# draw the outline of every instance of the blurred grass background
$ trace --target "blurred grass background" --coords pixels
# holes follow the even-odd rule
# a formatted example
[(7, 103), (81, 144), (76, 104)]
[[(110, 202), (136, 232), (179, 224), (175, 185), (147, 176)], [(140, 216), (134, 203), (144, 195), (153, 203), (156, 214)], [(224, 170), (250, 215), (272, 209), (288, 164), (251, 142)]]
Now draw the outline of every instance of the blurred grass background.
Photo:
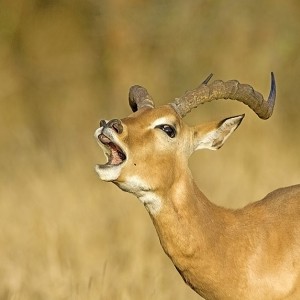
[(217, 79), (234, 79), (251, 84), (267, 97), (270, 83), (270, 72), (275, 71), (278, 88), (278, 96), (274, 114), (269, 121), (261, 121), (246, 107), (238, 103), (210, 103), (192, 112), (186, 119), (189, 125), (246, 112), (246, 117), (240, 128), (219, 152), (204, 151), (193, 155), (190, 165), (198, 185), (208, 197), (216, 203), (229, 207), (240, 207), (251, 201), (258, 199), (277, 187), (300, 183), (299, 100), (298, 82), (300, 77), (300, 4), (297, 0), (207, 1), (72, 0), (0, 0), (0, 275), (0, 299), (199, 299), (195, 293), (186, 286), (161, 248), (151, 221), (142, 205), (131, 195), (122, 192), (112, 184), (101, 182), (93, 170), (94, 164), (105, 160), (93, 137), (100, 118), (122, 118), (130, 112), (127, 102), (128, 88), (134, 84), (145, 85), (159, 105), (170, 101), (196, 85), (212, 71)]

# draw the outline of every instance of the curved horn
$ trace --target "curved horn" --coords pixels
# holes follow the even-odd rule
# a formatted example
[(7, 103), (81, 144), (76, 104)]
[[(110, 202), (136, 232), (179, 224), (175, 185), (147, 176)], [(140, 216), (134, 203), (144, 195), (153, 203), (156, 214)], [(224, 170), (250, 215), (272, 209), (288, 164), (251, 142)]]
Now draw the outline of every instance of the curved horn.
[(154, 103), (151, 96), (150, 96), (148, 92), (145, 88), (138, 85), (135, 85), (131, 87), (129, 91), (129, 103), (132, 110), (134, 112), (145, 106), (147, 106), (153, 108), (154, 108)]
[(181, 97), (176, 99), (171, 105), (181, 117), (183, 117), (194, 108), (201, 104), (212, 101), (212, 100), (223, 99), (237, 100), (247, 105), (262, 119), (268, 119), (272, 114), (275, 102), (276, 94), (276, 86), (274, 74), (271, 71), (271, 86), (269, 96), (266, 102), (261, 94), (253, 89), (253, 87), (247, 84), (241, 84), (236, 80), (232, 80), (225, 82), (217, 80), (209, 84), (208, 82), (212, 75), (211, 73), (202, 84), (193, 90), (188, 91)]

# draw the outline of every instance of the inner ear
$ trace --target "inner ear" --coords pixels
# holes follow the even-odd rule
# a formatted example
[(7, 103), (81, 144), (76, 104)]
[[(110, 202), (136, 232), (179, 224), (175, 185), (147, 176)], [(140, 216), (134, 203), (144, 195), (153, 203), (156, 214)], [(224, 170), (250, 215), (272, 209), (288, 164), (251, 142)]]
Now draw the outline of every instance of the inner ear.
[(240, 115), (238, 116), (230, 117), (218, 122), (212, 122), (200, 125), (195, 127), (194, 136), (194, 150), (205, 149), (216, 150), (222, 147), (225, 142), (228, 138), (235, 130), (240, 124), (244, 117), (244, 115)]

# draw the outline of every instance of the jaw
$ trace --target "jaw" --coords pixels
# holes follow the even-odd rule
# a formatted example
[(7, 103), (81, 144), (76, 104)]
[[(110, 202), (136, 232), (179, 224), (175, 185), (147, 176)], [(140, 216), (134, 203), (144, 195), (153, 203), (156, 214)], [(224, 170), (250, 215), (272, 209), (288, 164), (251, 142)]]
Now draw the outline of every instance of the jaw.
[(115, 137), (115, 136), (111, 130), (105, 130), (101, 127), (95, 131), (95, 136), (99, 145), (102, 149), (107, 158), (107, 164), (98, 164), (95, 166), (95, 170), (99, 176), (101, 180), (106, 181), (117, 181), (125, 164), (127, 161), (127, 157), (126, 152), (119, 142)]

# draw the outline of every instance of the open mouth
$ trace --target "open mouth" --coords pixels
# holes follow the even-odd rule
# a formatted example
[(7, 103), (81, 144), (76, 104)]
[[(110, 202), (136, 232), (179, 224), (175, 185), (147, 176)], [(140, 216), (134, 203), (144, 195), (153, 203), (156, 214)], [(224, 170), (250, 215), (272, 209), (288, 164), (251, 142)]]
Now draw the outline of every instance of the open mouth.
[(100, 134), (98, 137), (99, 140), (104, 147), (105, 153), (107, 157), (108, 161), (107, 162), (104, 166), (116, 166), (122, 164), (126, 159), (126, 155), (122, 148), (115, 143), (111, 141), (108, 137), (103, 134)]

